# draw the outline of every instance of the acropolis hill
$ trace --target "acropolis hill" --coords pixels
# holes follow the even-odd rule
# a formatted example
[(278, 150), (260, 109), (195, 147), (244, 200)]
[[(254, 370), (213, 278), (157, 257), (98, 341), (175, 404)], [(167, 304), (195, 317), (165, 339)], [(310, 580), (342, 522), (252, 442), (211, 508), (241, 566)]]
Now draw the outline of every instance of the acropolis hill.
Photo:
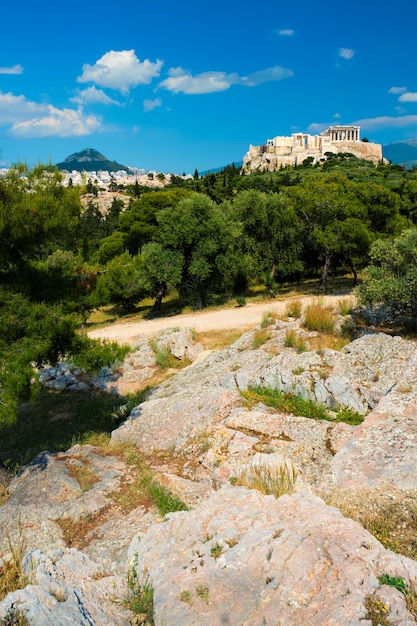
[(366, 159), (378, 163), (383, 160), (382, 151), (382, 145), (360, 140), (360, 126), (331, 126), (319, 135), (311, 135), (304, 133), (294, 133), (290, 136), (278, 136), (272, 139), (268, 139), (266, 145), (256, 146), (250, 145), (247, 153), (243, 158), (243, 170), (248, 172), (253, 170), (274, 171), (286, 166), (301, 165), (308, 157), (313, 164), (326, 159), (326, 153), (349, 153), (359, 158)]

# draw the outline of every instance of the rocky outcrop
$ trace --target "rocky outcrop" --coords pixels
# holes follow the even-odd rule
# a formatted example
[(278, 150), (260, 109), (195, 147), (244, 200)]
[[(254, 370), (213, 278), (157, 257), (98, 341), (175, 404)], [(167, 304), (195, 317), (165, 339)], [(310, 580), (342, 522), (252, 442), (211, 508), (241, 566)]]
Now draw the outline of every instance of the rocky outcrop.
[[(133, 469), (118, 456), (90, 446), (76, 446), (64, 453), (41, 452), (9, 485), (9, 500), (0, 507), (0, 568), (13, 557), (11, 546), (19, 546), (23, 555), (23, 571), (29, 584), (0, 601), (0, 618), (7, 623), (20, 611), (30, 624), (131, 624), (133, 619), (124, 602), (130, 591), (127, 585), (128, 572), (135, 571), (134, 584), (152, 587), (156, 626), (229, 624), (233, 626), (264, 624), (350, 626), (372, 624), (371, 608), (375, 607), (394, 624), (414, 625), (407, 594), (383, 581), (400, 579), (406, 590), (416, 589), (417, 562), (386, 549), (368, 531), (317, 496), (336, 490), (347, 500), (363, 488), (410, 495), (417, 487), (417, 384), (417, 354), (413, 343), (378, 333), (365, 334), (339, 351), (323, 348), (302, 353), (285, 345), (287, 331), (292, 330), (310, 345), (317, 345), (317, 333), (307, 333), (297, 320), (277, 320), (264, 330), (264, 344), (254, 347), (261, 328), (244, 334), (235, 344), (201, 358), (201, 348), (195, 348), (191, 334), (172, 332), (154, 339), (177, 358), (195, 362), (154, 388), (111, 437), (113, 447), (134, 445), (155, 471), (159, 481), (187, 504), (191, 511), (171, 513), (164, 519), (148, 504), (135, 505), (126, 511), (121, 504), (120, 492), (134, 483)], [(260, 404), (249, 406), (240, 393), (254, 385), (273, 387), (321, 402), (329, 409), (329, 422), (285, 414)], [(156, 366), (153, 346), (143, 337), (125, 361), (118, 380), (103, 376), (102, 387), (118, 389), (120, 378), (144, 381)], [(277, 498), (235, 483), (247, 468), (274, 471), (277, 482), (284, 467), (293, 473), (294, 480), (287, 494)], [(366, 419), (356, 427), (332, 420), (332, 409), (343, 404), (362, 413)]]
[(395, 623), (411, 626), (415, 621), (407, 609), (404, 595), (392, 588), (380, 583), (379, 578), (385, 574), (402, 577), (408, 586), (417, 578), (417, 563), (384, 549), (379, 542), (355, 522), (346, 518), (307, 491), (276, 499), (242, 487), (225, 486), (190, 513), (173, 513), (164, 524), (163, 534), (156, 525), (145, 535), (134, 540), (129, 550), (130, 557), (142, 571), (139, 583), (152, 585), (154, 592), (155, 623), (172, 626), (225, 624), (254, 626), (284, 624), (344, 625), (361, 626), (368, 623), (366, 605), (370, 598), (377, 598)]

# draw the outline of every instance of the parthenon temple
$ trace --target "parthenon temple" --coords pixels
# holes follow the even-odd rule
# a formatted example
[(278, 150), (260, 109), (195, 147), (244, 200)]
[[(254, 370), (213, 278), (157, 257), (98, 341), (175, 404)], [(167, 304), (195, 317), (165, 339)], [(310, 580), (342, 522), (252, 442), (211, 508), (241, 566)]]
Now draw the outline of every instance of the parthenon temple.
[(290, 136), (279, 136), (267, 140), (266, 144), (258, 146), (251, 146), (243, 159), (243, 170), (250, 171), (259, 169), (273, 171), (286, 166), (292, 166), (301, 164), (308, 158), (314, 164), (327, 158), (325, 153), (349, 153), (359, 158), (370, 160), (377, 164), (383, 160), (382, 145), (360, 140), (360, 126), (346, 126), (338, 125), (329, 127), (318, 135), (312, 135), (305, 133), (294, 133)]

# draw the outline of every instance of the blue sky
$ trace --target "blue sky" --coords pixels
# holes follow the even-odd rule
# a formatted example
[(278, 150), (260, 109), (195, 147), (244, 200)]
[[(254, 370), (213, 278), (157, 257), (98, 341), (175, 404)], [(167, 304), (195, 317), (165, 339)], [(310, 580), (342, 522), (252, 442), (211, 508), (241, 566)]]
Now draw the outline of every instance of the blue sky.
[(76, 0), (64, 3), (22, 0), (16, 3), (6, 2), (0, 10), (0, 162), (55, 163), (88, 146), (123, 164), (174, 173), (201, 171), (241, 160), (250, 144), (258, 145), (275, 136), (300, 131), (316, 134), (333, 124), (359, 124), (368, 140), (383, 144), (417, 137), (417, 0), (323, 0), (290, 2), (278, 0), (214, 0), (202, 3), (195, 0), (138, 0), (131, 2)]

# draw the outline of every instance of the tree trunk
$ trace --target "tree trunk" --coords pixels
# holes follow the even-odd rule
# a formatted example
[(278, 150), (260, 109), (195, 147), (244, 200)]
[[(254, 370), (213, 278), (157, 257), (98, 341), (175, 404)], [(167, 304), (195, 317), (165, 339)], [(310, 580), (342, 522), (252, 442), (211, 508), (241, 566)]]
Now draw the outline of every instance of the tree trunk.
[(165, 296), (167, 291), (167, 286), (165, 282), (161, 284), (156, 296), (154, 304), (152, 308), (152, 311), (159, 311), (161, 310), (162, 300)]
[(349, 266), (353, 275), (353, 284), (355, 288), (358, 284), (358, 278), (357, 273), (352, 260), (349, 256), (348, 259)]
[(325, 257), (320, 284), (320, 290), (324, 291), (325, 290), (329, 272), (330, 266), (331, 266), (332, 254), (327, 248), (325, 251)]

